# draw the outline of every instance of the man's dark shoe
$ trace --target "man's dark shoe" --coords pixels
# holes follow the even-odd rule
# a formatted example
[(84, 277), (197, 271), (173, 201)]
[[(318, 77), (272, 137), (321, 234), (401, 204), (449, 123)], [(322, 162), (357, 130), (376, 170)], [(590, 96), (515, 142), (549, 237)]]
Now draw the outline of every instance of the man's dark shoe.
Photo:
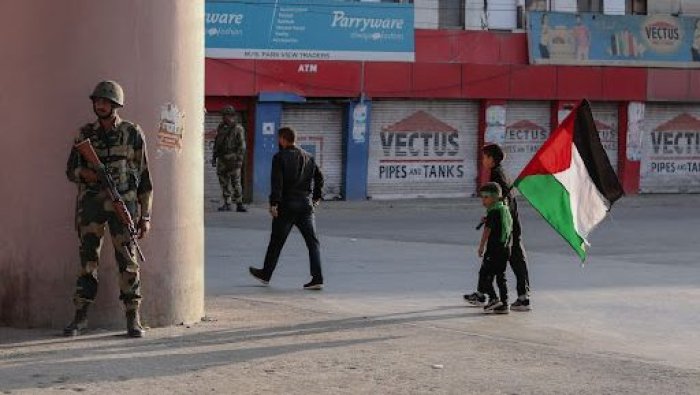
[(508, 314), (509, 312), (509, 306), (507, 302), (501, 302), (503, 303), (499, 306), (493, 309), (492, 312), (495, 314)]
[(486, 296), (484, 295), (479, 296), (479, 294), (475, 292), (471, 294), (465, 294), (463, 297), (466, 302), (473, 306), (482, 307), (486, 305)]
[(523, 312), (531, 310), (531, 306), (529, 298), (528, 299), (520, 300), (522, 299), (518, 299), (510, 306), (511, 310), (515, 311), (519, 311)]
[(142, 326), (140, 322), (140, 316), (137, 310), (131, 310), (126, 312), (127, 324), (127, 337), (138, 338), (144, 337), (145, 333), (145, 329)]
[(264, 285), (268, 285), (269, 283), (269, 277), (265, 276), (263, 270), (252, 267), (249, 267), (249, 272), (251, 276), (252, 276)]
[(74, 320), (64, 328), (64, 336), (78, 336), (82, 334), (86, 330), (88, 325), (87, 317), (87, 313), (88, 305), (76, 310)]
[(218, 211), (223, 212), (227, 211), (231, 211), (232, 209), (230, 204), (229, 203), (225, 203), (220, 207), (219, 206)]
[(308, 283), (302, 287), (306, 290), (322, 290), (323, 288), (323, 280), (314, 278)]
[(484, 306), (484, 312), (486, 313), (490, 313), (494, 312), (494, 310), (502, 306), (504, 304), (497, 298), (492, 298), (494, 299), (489, 298), (489, 302)]
[(237, 205), (236, 212), (243, 213), (248, 212), (247, 208), (241, 203), (238, 203)]

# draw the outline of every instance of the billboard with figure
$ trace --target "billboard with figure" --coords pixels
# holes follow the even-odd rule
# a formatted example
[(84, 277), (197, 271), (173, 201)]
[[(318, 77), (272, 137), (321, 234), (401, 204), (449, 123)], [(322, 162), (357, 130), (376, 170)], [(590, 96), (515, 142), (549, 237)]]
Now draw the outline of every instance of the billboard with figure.
[(584, 14), (528, 12), (528, 38), (530, 62), (537, 64), (590, 65), (691, 68), (700, 67), (700, 18), (676, 17), (669, 15), (629, 15), (621, 16), (597, 14)]

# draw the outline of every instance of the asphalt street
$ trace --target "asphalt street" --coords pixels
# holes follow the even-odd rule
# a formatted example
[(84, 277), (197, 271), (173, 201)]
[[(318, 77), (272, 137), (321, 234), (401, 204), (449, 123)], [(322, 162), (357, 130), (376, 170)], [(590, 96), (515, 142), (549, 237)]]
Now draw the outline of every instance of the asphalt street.
[[(475, 394), (621, 393), (636, 394), (700, 394), (700, 278), (699, 195), (626, 197), (592, 236), (589, 258), (584, 266), (561, 240), (526, 204), (521, 208), (531, 272), (533, 311), (499, 316), (484, 315), (479, 309), (464, 306), (460, 295), (475, 288), (478, 265), (476, 250), (479, 233), (474, 228), (483, 211), (476, 200), (418, 200), (398, 202), (326, 202), (317, 212), (326, 280), (324, 292), (303, 291), (300, 286), (308, 280), (308, 258), (299, 233), (291, 235), (270, 287), (261, 287), (247, 275), (247, 265), (261, 265), (269, 235), (270, 219), (264, 206), (253, 206), (248, 214), (207, 212), (207, 255), (206, 262), (207, 316), (202, 322), (150, 330), (146, 339), (133, 341), (116, 332), (97, 328), (88, 336), (70, 341), (57, 336), (56, 331), (0, 329), (0, 393), (182, 393)], [(511, 293), (515, 284), (509, 272)]]

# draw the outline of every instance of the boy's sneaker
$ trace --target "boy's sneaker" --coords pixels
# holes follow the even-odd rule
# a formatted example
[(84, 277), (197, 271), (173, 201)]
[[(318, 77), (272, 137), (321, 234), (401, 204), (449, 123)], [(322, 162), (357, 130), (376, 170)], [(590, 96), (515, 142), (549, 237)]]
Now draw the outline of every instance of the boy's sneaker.
[(479, 294), (475, 292), (471, 294), (465, 294), (463, 297), (465, 301), (471, 305), (481, 307), (486, 305), (486, 296), (484, 295), (479, 296)]
[(250, 275), (254, 277), (256, 279), (262, 284), (267, 286), (269, 283), (269, 278), (264, 275), (263, 270), (252, 267), (249, 267), (249, 271)]
[(493, 309), (492, 312), (495, 314), (508, 314), (509, 312), (509, 307), (507, 303), (508, 302), (502, 302), (501, 305)]
[(489, 313), (494, 312), (495, 309), (500, 307), (504, 304), (497, 298), (493, 298), (495, 299), (490, 299), (488, 303), (484, 307), (484, 312)]
[(306, 290), (322, 290), (323, 288), (323, 280), (321, 279), (313, 279), (308, 283), (306, 284), (302, 287)]
[(516, 311), (520, 311), (522, 312), (531, 310), (531, 307), (529, 298), (524, 300), (518, 299), (510, 306), (511, 310)]

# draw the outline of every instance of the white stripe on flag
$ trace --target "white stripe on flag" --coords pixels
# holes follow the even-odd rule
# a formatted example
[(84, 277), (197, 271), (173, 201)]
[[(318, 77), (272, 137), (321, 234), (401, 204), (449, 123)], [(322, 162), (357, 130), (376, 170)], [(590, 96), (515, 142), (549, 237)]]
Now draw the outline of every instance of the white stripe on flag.
[(563, 186), (568, 191), (570, 198), (570, 203), (576, 232), (584, 239), (586, 246), (590, 245), (587, 238), (590, 233), (605, 217), (609, 209), (610, 205), (606, 198), (600, 193), (589, 174), (585, 165), (575, 145), (576, 144), (572, 144), (572, 153), (571, 166), (566, 170), (553, 175)]

